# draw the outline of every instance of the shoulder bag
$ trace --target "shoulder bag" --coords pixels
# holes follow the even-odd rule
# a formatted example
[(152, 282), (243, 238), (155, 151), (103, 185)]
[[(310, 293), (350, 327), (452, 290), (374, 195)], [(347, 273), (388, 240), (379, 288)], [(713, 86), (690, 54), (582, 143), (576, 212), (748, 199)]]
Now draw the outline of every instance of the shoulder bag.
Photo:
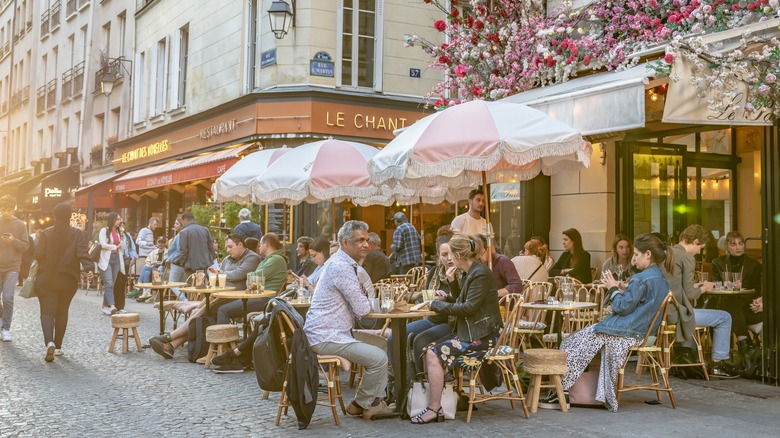
[[(407, 398), (407, 412), (410, 418), (422, 412), (429, 405), (430, 395), (430, 384), (427, 382), (419, 382), (417, 380), (409, 390)], [(451, 420), (455, 419), (458, 399), (458, 395), (454, 390), (452, 383), (447, 383), (443, 390), (441, 401), (445, 418)]]
[(38, 264), (36, 260), (33, 260), (29, 272), (28, 277), (24, 281), (19, 296), (25, 298), (29, 298), (36, 297), (37, 295), (34, 289), (34, 284), (37, 273), (38, 268)]

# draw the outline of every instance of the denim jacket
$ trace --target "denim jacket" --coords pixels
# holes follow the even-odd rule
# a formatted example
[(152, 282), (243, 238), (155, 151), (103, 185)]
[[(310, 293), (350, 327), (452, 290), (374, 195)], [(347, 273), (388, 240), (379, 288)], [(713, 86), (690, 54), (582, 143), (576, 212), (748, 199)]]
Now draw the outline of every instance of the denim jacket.
[[(595, 325), (595, 332), (638, 339), (644, 338), (646, 332), (657, 310), (669, 292), (669, 284), (658, 266), (652, 265), (644, 271), (634, 275), (631, 279), (624, 293), (616, 293), (611, 303), (613, 312)], [(655, 323), (653, 330), (657, 329), (661, 322), (659, 318)]]
[(179, 233), (173, 239), (169, 248), (168, 249), (168, 256), (165, 262), (173, 262), (177, 261), (180, 256)]

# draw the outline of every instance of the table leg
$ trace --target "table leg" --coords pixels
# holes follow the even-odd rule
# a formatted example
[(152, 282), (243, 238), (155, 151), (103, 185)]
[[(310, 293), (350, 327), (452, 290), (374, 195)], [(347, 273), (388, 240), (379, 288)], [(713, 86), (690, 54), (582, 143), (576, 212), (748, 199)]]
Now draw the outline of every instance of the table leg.
[(206, 293), (205, 296), (205, 304), (206, 314), (209, 315), (210, 315), (210, 294)]
[(244, 331), (244, 339), (247, 339), (248, 335), (248, 322), (247, 318), (248, 308), (248, 299), (244, 298), (246, 299), (242, 299), (243, 311), (244, 316), (243, 320), (244, 326), (243, 325)]
[(165, 315), (163, 303), (164, 299), (164, 295), (165, 295), (168, 289), (158, 289), (159, 300), (159, 304), (160, 326), (160, 335), (164, 335), (165, 325)]
[(555, 311), (556, 331), (557, 337), (556, 339), (559, 347), (563, 340), (562, 337), (562, 332), (563, 314), (561, 311), (557, 311), (556, 313)]
[(407, 340), (407, 334), (406, 330), (407, 318), (394, 318), (390, 320), (393, 338), (393, 355), (397, 362), (401, 364), (398, 369), (394, 369), (396, 400), (396, 412), (401, 413), (401, 400), (406, 397), (407, 387), (408, 382), (406, 362)]

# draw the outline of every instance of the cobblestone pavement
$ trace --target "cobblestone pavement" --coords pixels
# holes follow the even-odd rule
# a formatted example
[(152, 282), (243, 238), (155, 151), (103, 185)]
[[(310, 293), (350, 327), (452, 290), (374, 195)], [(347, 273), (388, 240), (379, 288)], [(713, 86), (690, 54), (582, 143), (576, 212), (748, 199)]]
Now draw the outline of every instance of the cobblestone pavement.
[[(88, 437), (180, 436), (384, 436), (484, 436), (497, 437), (526, 435), (567, 436), (733, 436), (740, 433), (755, 436), (776, 436), (780, 409), (780, 389), (743, 380), (714, 382), (672, 381), (679, 405), (676, 410), (671, 409), (667, 397), (659, 407), (641, 403), (655, 396), (647, 391), (633, 393), (623, 397), (620, 413), (612, 414), (602, 410), (574, 409), (567, 414), (541, 410), (528, 421), (505, 402), (494, 402), (482, 406), (468, 425), (463, 414), (443, 424), (417, 426), (395, 419), (371, 421), (342, 417), (342, 426), (335, 426), (327, 409), (318, 406), (311, 424), (306, 431), (298, 431), (293, 417), (284, 417), (280, 427), (274, 425), (278, 393), (263, 401), (253, 372), (236, 375), (216, 375), (186, 361), (185, 351), (179, 350), (174, 360), (164, 360), (151, 351), (109, 354), (107, 350), (111, 332), (109, 318), (99, 313), (100, 297), (79, 291), (70, 311), (70, 324), (63, 346), (66, 354), (50, 364), (45, 363), (37, 299), (26, 300), (17, 297), (13, 325), (14, 342), (0, 344), (0, 437), (31, 437), (70, 436)], [(145, 340), (157, 333), (158, 317), (151, 305), (130, 302), (127, 309), (141, 314), (140, 336)], [(350, 402), (352, 391), (345, 387), (345, 401)]]

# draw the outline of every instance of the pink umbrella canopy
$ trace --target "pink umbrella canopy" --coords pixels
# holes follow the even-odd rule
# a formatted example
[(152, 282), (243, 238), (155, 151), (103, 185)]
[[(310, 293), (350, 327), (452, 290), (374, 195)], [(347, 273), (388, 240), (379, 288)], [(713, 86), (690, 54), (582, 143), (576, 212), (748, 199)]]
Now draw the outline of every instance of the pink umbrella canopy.
[(479, 186), (483, 181), (483, 171), (487, 183), (514, 181), (531, 179), (540, 173), (551, 174), (561, 170), (579, 170), (589, 165), (590, 146), (577, 131), (539, 111), (524, 105), (504, 102), (470, 101), (428, 116), (413, 124), (401, 133), (369, 161), (369, 171), (372, 182), (376, 184), (400, 184), (408, 188), (422, 189), (433, 186), (451, 189)]
[(225, 173), (218, 178), (212, 186), (212, 191), (216, 201), (221, 202), (233, 201), (238, 202), (244, 202), (252, 200), (252, 194), (250, 188), (251, 181), (266, 170), (269, 166), (292, 149), (284, 147), (282, 148), (261, 150), (248, 155), (229, 168)]
[(251, 189), (256, 203), (284, 202), (292, 204), (303, 202), (315, 203), (330, 200), (340, 201), (350, 199), (359, 204), (388, 204), (392, 202), (388, 193), (383, 193), (381, 188), (371, 183), (368, 173), (367, 163), (369, 159), (378, 153), (379, 149), (365, 144), (332, 139), (304, 144), (294, 148), (278, 160), (253, 182)]

